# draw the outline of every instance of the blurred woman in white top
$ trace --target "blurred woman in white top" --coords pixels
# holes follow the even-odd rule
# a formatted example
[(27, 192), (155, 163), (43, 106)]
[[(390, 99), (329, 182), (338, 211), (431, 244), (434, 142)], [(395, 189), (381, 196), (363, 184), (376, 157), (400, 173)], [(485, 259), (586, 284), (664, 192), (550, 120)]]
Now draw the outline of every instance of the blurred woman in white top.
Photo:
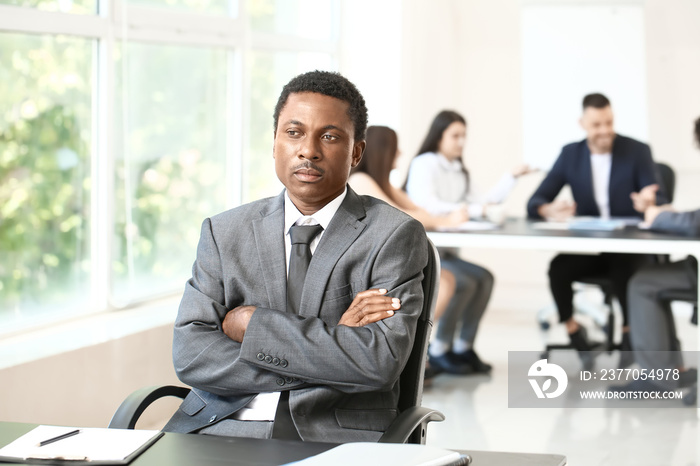
[[(467, 211), (470, 219), (486, 218), (490, 208), (502, 203), (515, 185), (517, 177), (530, 171), (527, 166), (522, 166), (502, 176), (496, 186), (484, 195), (478, 195), (472, 188), (472, 180), (462, 158), (466, 137), (466, 120), (455, 111), (442, 111), (436, 116), (420, 149), (411, 163), (405, 189), (413, 202), (435, 216), (461, 208)], [(491, 365), (482, 361), (473, 349), (479, 323), (490, 299), (494, 283), (493, 275), (483, 267), (460, 259), (455, 250), (441, 249), (441, 266), (455, 275), (456, 290), (441, 319), (438, 323), (435, 337), (429, 348), (429, 360), (432, 366), (442, 367), (447, 371), (459, 370), (465, 365), (478, 373), (490, 372)]]

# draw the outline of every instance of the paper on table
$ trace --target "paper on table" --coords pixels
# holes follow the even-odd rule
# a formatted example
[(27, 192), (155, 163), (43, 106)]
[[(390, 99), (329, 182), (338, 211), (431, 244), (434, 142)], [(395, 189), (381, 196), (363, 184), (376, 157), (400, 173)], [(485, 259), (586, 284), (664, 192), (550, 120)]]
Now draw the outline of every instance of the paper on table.
[(440, 227), (436, 230), (441, 231), (478, 231), (491, 230), (500, 229), (499, 225), (491, 222), (479, 221), (468, 221), (452, 227)]
[(425, 445), (357, 442), (343, 444), (317, 455), (289, 464), (297, 466), (326, 466), (330, 464), (337, 466), (375, 465), (384, 465), (399, 464), (403, 466), (433, 466), (464, 465), (469, 464), (469, 458), (464, 456), (457, 452)]
[(532, 228), (540, 230), (569, 230), (569, 223), (567, 222), (542, 221), (540, 222), (535, 222), (531, 224)]
[(130, 455), (163, 434), (159, 431), (149, 430), (114, 429), (100, 428), (80, 428), (79, 434), (39, 447), (39, 442), (58, 436), (76, 429), (71, 427), (51, 426), (44, 425), (37, 427), (0, 450), (0, 460), (55, 459), (111, 463), (123, 463)]

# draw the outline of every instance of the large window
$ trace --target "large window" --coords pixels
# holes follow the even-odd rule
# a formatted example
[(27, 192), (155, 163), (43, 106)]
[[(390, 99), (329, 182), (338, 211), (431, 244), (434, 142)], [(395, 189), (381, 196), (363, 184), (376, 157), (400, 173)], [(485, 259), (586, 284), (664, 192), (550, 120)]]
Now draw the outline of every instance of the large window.
[(335, 1), (287, 0), (130, 0), (102, 3), (97, 0), (0, 0), (0, 81), (0, 155), (0, 333), (80, 314), (133, 306), (164, 295), (181, 293), (189, 276), (203, 219), (240, 203), (279, 193), (281, 186), (274, 174), (272, 154), (272, 112), (281, 88), (294, 74), (313, 69), (336, 69), (337, 7)]
[(116, 58), (115, 175), (115, 223), (113, 247), (113, 291), (116, 303), (125, 303), (156, 292), (167, 292), (182, 284), (183, 273), (192, 265), (201, 219), (223, 210), (226, 205), (226, 172), (228, 54), (226, 50), (131, 43), (117, 48)]
[(92, 40), (62, 36), (0, 33), (0, 81), (6, 84), (0, 87), (0, 220), (0, 307), (5, 321), (18, 322), (24, 319), (38, 320), (58, 309), (80, 309), (86, 307), (90, 294), (91, 176), (91, 142), (94, 136), (92, 118), (94, 45)]

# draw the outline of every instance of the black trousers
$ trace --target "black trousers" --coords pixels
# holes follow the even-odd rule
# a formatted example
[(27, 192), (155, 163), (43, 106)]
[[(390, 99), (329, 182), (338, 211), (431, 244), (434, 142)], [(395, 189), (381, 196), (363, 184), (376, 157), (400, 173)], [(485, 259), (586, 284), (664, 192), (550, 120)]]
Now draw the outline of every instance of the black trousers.
[(630, 279), (638, 269), (652, 261), (652, 256), (641, 254), (603, 253), (598, 255), (559, 254), (551, 261), (549, 271), (550, 289), (556, 304), (561, 322), (567, 321), (573, 314), (573, 282), (592, 277), (610, 279), (612, 286), (612, 291), (620, 302), (623, 314), (623, 325), (628, 326), (627, 293), (627, 286)]

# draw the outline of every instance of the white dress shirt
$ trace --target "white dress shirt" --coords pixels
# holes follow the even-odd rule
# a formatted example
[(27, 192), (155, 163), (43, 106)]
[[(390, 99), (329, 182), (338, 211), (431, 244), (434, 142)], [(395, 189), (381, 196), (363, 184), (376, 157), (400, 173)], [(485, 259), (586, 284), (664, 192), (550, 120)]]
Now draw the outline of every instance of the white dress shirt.
[(591, 160), (592, 180), (594, 197), (600, 213), (601, 218), (605, 219), (610, 218), (609, 189), (610, 176), (612, 161), (612, 153), (604, 154), (591, 154)]
[[(303, 215), (293, 203), (285, 190), (285, 218), (284, 227), (287, 273), (288, 273), (291, 250), (291, 238), (289, 232), (293, 225), (321, 225), (324, 229), (310, 242), (310, 250), (313, 255), (320, 240), (328, 226), (347, 194), (347, 186), (342, 194), (337, 197), (317, 212), (310, 216)], [(273, 421), (279, 400), (280, 392), (271, 392), (267, 393), (260, 393), (256, 396), (244, 407), (232, 415), (232, 419), (250, 421)]]

